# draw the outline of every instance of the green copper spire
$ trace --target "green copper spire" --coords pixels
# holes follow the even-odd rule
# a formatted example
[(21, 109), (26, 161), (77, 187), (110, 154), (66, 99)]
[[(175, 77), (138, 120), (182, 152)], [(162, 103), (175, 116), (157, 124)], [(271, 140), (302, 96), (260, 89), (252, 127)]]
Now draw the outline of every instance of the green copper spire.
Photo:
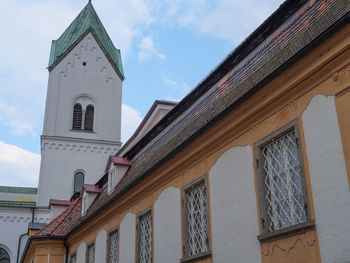
[(119, 72), (122, 78), (124, 78), (124, 75), (122, 63), (120, 50), (116, 48), (107, 33), (104, 27), (92, 5), (90, 0), (89, 2), (64, 32), (57, 40), (53, 40), (52, 43), (49, 62), (48, 68), (51, 69), (60, 58), (63, 57), (72, 46), (77, 43), (86, 32), (91, 31), (97, 39), (102, 48), (110, 61), (115, 67)]

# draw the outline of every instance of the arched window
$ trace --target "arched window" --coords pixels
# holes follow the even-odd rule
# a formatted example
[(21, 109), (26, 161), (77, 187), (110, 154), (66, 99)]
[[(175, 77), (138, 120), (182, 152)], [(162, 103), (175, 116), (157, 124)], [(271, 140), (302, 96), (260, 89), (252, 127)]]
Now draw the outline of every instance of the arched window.
[(82, 108), (81, 104), (78, 104), (78, 103), (74, 105), (73, 116), (73, 120), (72, 129), (75, 130), (80, 130), (82, 127)]
[(74, 192), (75, 192), (82, 189), (84, 182), (84, 175), (83, 173), (79, 171), (80, 172), (76, 172), (74, 176)]
[(94, 111), (94, 107), (92, 105), (88, 105), (86, 108), (85, 119), (85, 125), (84, 129), (89, 131), (93, 131), (93, 127)]
[(0, 263), (10, 263), (10, 259), (9, 255), (4, 249), (0, 248)]

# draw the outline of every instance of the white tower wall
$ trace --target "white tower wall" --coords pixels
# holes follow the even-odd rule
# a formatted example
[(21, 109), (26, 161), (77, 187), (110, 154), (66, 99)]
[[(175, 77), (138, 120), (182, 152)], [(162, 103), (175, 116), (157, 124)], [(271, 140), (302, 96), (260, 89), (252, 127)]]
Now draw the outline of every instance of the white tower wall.
[[(88, 33), (78, 44), (74, 46), (64, 58), (50, 71), (49, 76), (43, 134), (41, 138), (41, 145), (42, 157), (40, 171), (38, 194), (38, 206), (45, 206), (49, 204), (49, 199), (69, 199), (73, 193), (74, 175), (75, 171), (83, 171), (85, 176), (84, 183), (94, 184), (103, 175), (109, 154), (114, 155), (120, 147), (121, 113), (122, 80), (109, 61), (92, 34)], [(80, 103), (84, 111), (89, 104), (94, 105), (94, 114), (93, 131), (72, 130), (74, 103)]]

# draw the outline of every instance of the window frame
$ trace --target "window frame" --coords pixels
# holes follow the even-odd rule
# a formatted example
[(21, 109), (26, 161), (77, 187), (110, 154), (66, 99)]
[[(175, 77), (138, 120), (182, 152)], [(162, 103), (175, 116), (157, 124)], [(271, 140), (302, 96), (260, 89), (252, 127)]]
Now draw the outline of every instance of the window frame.
[(120, 247), (120, 233), (119, 226), (117, 226), (111, 229), (107, 232), (107, 242), (106, 240), (107, 245), (106, 254), (107, 252), (106, 259), (107, 261), (105, 262), (109, 263), (110, 261), (110, 235), (111, 235), (117, 232), (118, 234), (118, 247), (117, 258), (117, 262), (119, 263)]
[[(73, 194), (78, 191), (82, 189), (85, 181), (85, 172), (83, 170), (79, 169), (80, 170), (76, 170), (73, 175)], [(76, 186), (76, 177), (78, 173), (79, 175), (79, 173), (83, 175), (83, 183), (80, 189), (75, 190)]]
[[(208, 177), (206, 173), (191, 182), (182, 187), (181, 196), (181, 201), (182, 209), (181, 207), (182, 221), (182, 258), (179, 262), (188, 262), (193, 260), (197, 260), (209, 257), (211, 256), (211, 252), (210, 241), (211, 237), (210, 236), (209, 207), (209, 194)], [(187, 204), (188, 200), (186, 192), (198, 185), (202, 184), (203, 182), (206, 187), (206, 191), (207, 195), (206, 197), (207, 201), (207, 214), (206, 219), (208, 227), (206, 231), (207, 236), (208, 240), (208, 248), (206, 252), (199, 253), (195, 255), (190, 256), (184, 251), (189, 251), (188, 239), (188, 235), (187, 231), (188, 227), (188, 213)]]
[(113, 164), (110, 166), (112, 167), (108, 172), (108, 178), (107, 193), (109, 194), (113, 192), (117, 184), (116, 180), (117, 178), (117, 169), (115, 165)]
[(96, 261), (96, 251), (95, 240), (94, 240), (90, 242), (89, 242), (86, 247), (86, 257), (85, 262), (88, 263), (89, 263), (89, 249), (92, 245), (94, 248), (94, 250), (93, 263), (97, 262)]
[(151, 262), (155, 261), (154, 260), (154, 254), (153, 256), (154, 250), (154, 226), (154, 222), (153, 207), (151, 206), (143, 210), (136, 215), (136, 242), (135, 251), (136, 249), (135, 261), (136, 263), (140, 263), (140, 252), (141, 228), (140, 230), (141, 224), (141, 217), (142, 217), (148, 213), (150, 212), (151, 213), (152, 221), (151, 225), (152, 229), (152, 233), (151, 238), (152, 238), (151, 243), (151, 253), (152, 257)]
[[(90, 104), (86, 106), (85, 110), (84, 121), (84, 127), (82, 127), (82, 130), (90, 132), (93, 132), (94, 124), (94, 122), (95, 108), (93, 104)], [(90, 113), (91, 114), (91, 116), (87, 115)], [(88, 113), (88, 109), (90, 109), (90, 112), (89, 111)], [(92, 119), (89, 119), (90, 118)], [(90, 126), (92, 127), (89, 127)]]
[(75, 250), (74, 252), (70, 253), (69, 258), (69, 263), (72, 263), (72, 259), (74, 255), (76, 260), (77, 260), (77, 254)]
[[(314, 227), (314, 222), (311, 218), (308, 194), (307, 187), (302, 145), (299, 126), (298, 119), (294, 119), (294, 120), (279, 128), (261, 139), (254, 144), (255, 165), (256, 171), (257, 188), (258, 192), (257, 194), (258, 198), (261, 232), (261, 234), (256, 238), (261, 242), (272, 240), (298, 233), (304, 232)], [(298, 160), (300, 168), (300, 175), (303, 197), (306, 222), (299, 223), (294, 225), (270, 232), (268, 231), (266, 226), (269, 222), (267, 212), (267, 201), (265, 197), (267, 192), (267, 188), (264, 184), (264, 179), (266, 175), (264, 171), (263, 164), (264, 157), (262, 155), (262, 151), (263, 147), (280, 138), (293, 130), (297, 139), (297, 146)]]

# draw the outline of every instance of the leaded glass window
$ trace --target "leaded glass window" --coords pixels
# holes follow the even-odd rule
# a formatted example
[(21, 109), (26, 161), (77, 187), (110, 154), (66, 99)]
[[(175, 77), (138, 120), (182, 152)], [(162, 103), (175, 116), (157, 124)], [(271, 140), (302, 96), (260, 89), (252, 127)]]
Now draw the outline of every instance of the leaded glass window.
[(275, 136), (271, 136), (263, 143), (258, 148), (258, 172), (260, 204), (262, 223), (262, 228), (264, 233), (276, 231), (307, 222), (307, 200), (305, 189), (301, 152), (297, 131), (293, 125), (292, 127)]
[(117, 229), (109, 234), (108, 245), (108, 263), (118, 263), (119, 244), (119, 233)]
[(90, 245), (89, 244), (87, 251), (87, 258), (86, 262), (89, 263), (94, 263), (95, 261), (95, 245), (94, 243)]
[(184, 221), (183, 219), (184, 225), (183, 235), (184, 239), (184, 256), (189, 257), (204, 253), (209, 251), (209, 241), (208, 232), (209, 228), (208, 223), (208, 203), (206, 181), (202, 180), (184, 190), (183, 211)]
[(10, 263), (10, 259), (9, 255), (4, 249), (0, 248), (0, 263)]
[(152, 212), (151, 210), (141, 215), (138, 219), (138, 262), (141, 263), (152, 263)]

